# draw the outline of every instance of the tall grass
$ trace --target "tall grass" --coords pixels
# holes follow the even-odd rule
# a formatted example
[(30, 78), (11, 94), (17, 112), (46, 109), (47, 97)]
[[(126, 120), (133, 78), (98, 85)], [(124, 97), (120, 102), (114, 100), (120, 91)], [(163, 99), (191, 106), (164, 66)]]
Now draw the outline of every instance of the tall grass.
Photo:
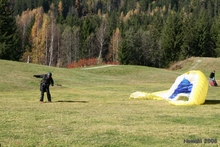
[[(210, 87), (205, 105), (188, 107), (173, 106), (165, 101), (149, 100), (130, 100), (129, 95), (133, 92), (137, 91), (152, 92), (169, 89), (177, 76), (189, 70), (193, 61), (188, 62), (181, 70), (175, 71), (137, 66), (113, 66), (104, 68), (90, 69), (67, 69), (15, 62), (0, 60), (0, 65), (1, 69), (0, 76), (0, 124), (0, 142), (1, 146), (40, 146), (44, 147), (65, 146), (72, 146), (76, 147), (87, 146), (116, 146), (120, 147), (125, 146), (174, 146), (216, 146), (220, 145), (220, 137), (219, 113), (220, 115), (219, 87)], [(52, 72), (55, 83), (54, 87), (51, 87), (52, 103), (47, 103), (47, 97), (44, 104), (39, 103), (39, 98), (40, 94), (39, 87), (39, 83), (40, 79), (34, 78), (33, 74), (47, 73), (48, 71)], [(198, 65), (197, 68), (203, 71), (207, 77), (210, 71), (205, 69), (210, 63), (210, 69), (215, 68), (218, 80), (218, 71), (219, 67), (216, 63), (215, 66), (207, 61)], [(203, 139), (201, 144), (183, 142), (187, 140)], [(211, 143), (205, 144), (204, 140), (209, 139), (217, 139), (217, 143)], [(58, 86), (55, 84), (60, 84), (63, 86)], [(201, 58), (203, 61), (207, 58)]]

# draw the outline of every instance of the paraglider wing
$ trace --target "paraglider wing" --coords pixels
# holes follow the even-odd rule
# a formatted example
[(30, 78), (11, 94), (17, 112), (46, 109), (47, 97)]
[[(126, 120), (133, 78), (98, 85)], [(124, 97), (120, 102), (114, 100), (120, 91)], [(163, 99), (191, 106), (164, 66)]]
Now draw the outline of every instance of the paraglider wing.
[(154, 92), (155, 93), (135, 92), (130, 95), (131, 100), (132, 99), (155, 99), (159, 100), (160, 99), (164, 99), (166, 100), (173, 105), (200, 105), (204, 103), (207, 95), (208, 89), (208, 81), (205, 76), (201, 71), (197, 70), (193, 70), (193, 71), (186, 72), (186, 73), (182, 75), (177, 77), (174, 84), (173, 84), (169, 90)]

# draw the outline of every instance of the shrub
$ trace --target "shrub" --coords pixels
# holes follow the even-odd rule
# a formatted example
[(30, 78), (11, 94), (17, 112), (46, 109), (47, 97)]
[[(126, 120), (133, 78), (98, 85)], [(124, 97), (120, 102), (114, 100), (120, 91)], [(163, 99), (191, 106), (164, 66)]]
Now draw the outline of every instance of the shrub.
[(79, 68), (88, 66), (97, 65), (98, 62), (96, 58), (92, 58), (88, 59), (80, 59), (80, 60), (76, 62), (72, 62), (67, 65), (67, 68)]

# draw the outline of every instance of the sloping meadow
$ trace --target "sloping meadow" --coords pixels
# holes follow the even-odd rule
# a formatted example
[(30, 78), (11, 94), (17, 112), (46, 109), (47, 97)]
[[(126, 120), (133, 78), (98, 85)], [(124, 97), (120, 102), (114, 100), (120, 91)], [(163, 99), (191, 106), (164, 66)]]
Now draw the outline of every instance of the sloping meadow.
[[(182, 69), (174, 71), (138, 66), (107, 66), (100, 68), (82, 68), (70, 69), (58, 68), (32, 64), (0, 60), (1, 71), (0, 74), (0, 97), (1, 101), (0, 106), (1, 125), (0, 142), (1, 146), (80, 146), (135, 146), (202, 146), (206, 145), (211, 146), (216, 146), (220, 145), (220, 131), (219, 118), (220, 112), (219, 87), (210, 87), (205, 104), (199, 106), (187, 107), (173, 106), (165, 101), (151, 100), (129, 100), (130, 93), (137, 91), (152, 92), (169, 89), (174, 82), (176, 77), (182, 74), (195, 65), (196, 61), (188, 62)], [(47, 103), (47, 97), (42, 105), (39, 100), (40, 95), (39, 86), (40, 79), (34, 78), (33, 74), (40, 74), (49, 72), (53, 72), (53, 77), (55, 82), (55, 86), (50, 88), (52, 97), (52, 103)], [(216, 75), (218, 80), (218, 64), (200, 62), (194, 69), (197, 67), (208, 77), (209, 73), (208, 64), (215, 65)]]

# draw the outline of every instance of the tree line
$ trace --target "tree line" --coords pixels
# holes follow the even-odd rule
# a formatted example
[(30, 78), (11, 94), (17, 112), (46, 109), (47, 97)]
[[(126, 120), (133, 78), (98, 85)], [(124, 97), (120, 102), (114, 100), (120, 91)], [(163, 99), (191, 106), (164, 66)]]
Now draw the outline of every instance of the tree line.
[(65, 67), (69, 64), (78, 62), (81, 59), (89, 59), (96, 58), (98, 62), (118, 62), (125, 65), (131, 64), (134, 65), (140, 65), (163, 68), (168, 66), (172, 63), (181, 60), (194, 56), (201, 57), (220, 57), (220, 2), (217, 0), (153, 0), (107, 0), (103, 1), (99, 0), (21, 0), (0, 0), (0, 59), (13, 60), (41, 64), (51, 66)]

